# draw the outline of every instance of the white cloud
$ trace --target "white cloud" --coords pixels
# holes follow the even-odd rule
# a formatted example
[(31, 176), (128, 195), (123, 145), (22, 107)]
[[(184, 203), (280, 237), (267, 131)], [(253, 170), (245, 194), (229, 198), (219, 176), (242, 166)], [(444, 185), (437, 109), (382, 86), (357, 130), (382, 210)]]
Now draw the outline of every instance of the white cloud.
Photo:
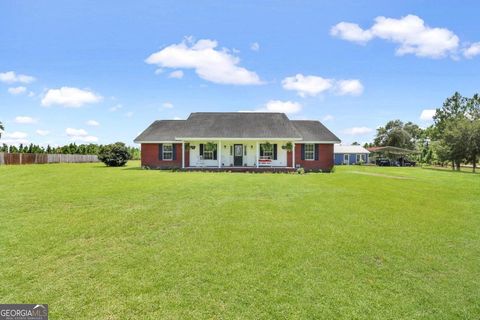
[(88, 120), (86, 123), (86, 125), (91, 126), (99, 126), (100, 124), (98, 121), (94, 120)]
[(125, 116), (129, 118), (133, 117), (134, 113), (135, 112), (130, 111), (128, 112), (127, 113), (126, 111)]
[(62, 87), (58, 89), (49, 89), (41, 101), (42, 106), (61, 105), (65, 107), (70, 107), (75, 108), (83, 106), (84, 104), (95, 103), (101, 101), (102, 97), (89, 90), (84, 90), (72, 87)]
[(4, 139), (0, 140), (2, 144), (11, 145), (16, 145), (18, 146), (20, 144), (27, 145), (31, 142), (27, 139)]
[(333, 121), (335, 119), (333, 115), (325, 115), (322, 119), (322, 121), (326, 122), (331, 121)]
[(336, 90), (337, 94), (342, 95), (352, 95), (357, 96), (362, 94), (364, 89), (363, 85), (362, 84), (359, 80), (355, 79), (350, 79), (352, 80), (340, 80), (336, 82)]
[(87, 131), (86, 131), (83, 129), (68, 128), (65, 130), (66, 134), (70, 137), (79, 136), (86, 136), (88, 135)]
[(436, 109), (425, 109), (421, 112), (420, 119), (426, 121), (431, 121), (436, 112)]
[(342, 22), (332, 27), (330, 31), (331, 35), (342, 39), (359, 43), (366, 43), (374, 38), (378, 38), (392, 42), (399, 45), (396, 50), (396, 55), (414, 54), (419, 57), (440, 58), (447, 56), (447, 55), (454, 56), (459, 46), (459, 37), (449, 30), (445, 28), (434, 28), (427, 26), (420, 17), (413, 15), (408, 15), (399, 19), (391, 18), (387, 18), (382, 16), (375, 18), (375, 22), (370, 29), (362, 29), (358, 24)]
[(18, 131), (13, 131), (15, 132), (8, 133), (8, 132), (4, 134), (5, 139), (6, 138), (15, 139), (24, 139), (28, 137), (27, 133)]
[(171, 109), (175, 106), (170, 102), (164, 102), (162, 106), (163, 106), (163, 108)]
[(164, 69), (160, 68), (159, 68), (157, 69), (156, 69), (154, 73), (157, 75), (164, 73)]
[(97, 142), (98, 138), (94, 136), (88, 135), (87, 131), (83, 129), (67, 128), (65, 131), (72, 141), (84, 142), (89, 143)]
[(89, 135), (88, 136), (80, 137), (74, 137), (71, 139), (79, 142), (92, 143), (98, 142), (98, 137)]
[(238, 112), (276, 112), (292, 114), (301, 111), (302, 107), (302, 105), (297, 102), (287, 101), (274, 100), (270, 100), (261, 108), (254, 110), (241, 110)]
[(352, 135), (361, 135), (368, 134), (374, 131), (373, 130), (373, 129), (366, 127), (362, 126), (364, 127), (354, 127), (346, 129), (343, 131), (345, 134)]
[(27, 133), (18, 131), (13, 131), (15, 132), (8, 133), (8, 132), (2, 135), (2, 139), (0, 141), (2, 143), (4, 143), (8, 145), (17, 145), (21, 144), (25, 145), (30, 143), (28, 139), (26, 138), (28, 137)]
[(341, 22), (331, 28), (330, 33), (333, 36), (338, 37), (344, 40), (355, 42), (363, 44), (371, 40), (373, 37), (372, 33), (368, 30), (363, 30), (358, 24), (345, 22)]
[(271, 100), (267, 102), (267, 103), (264, 110), (270, 112), (294, 113), (295, 113), (299, 112), (302, 108), (301, 104), (297, 103), (298, 102), (286, 101), (275, 100)]
[(117, 105), (110, 107), (109, 110), (111, 112), (115, 112), (123, 108), (124, 107), (120, 104), (117, 104)]
[(183, 120), (183, 118), (176, 116), (172, 119), (175, 120)]
[(480, 55), (480, 42), (477, 42), (470, 45), (470, 46), (464, 49), (463, 53), (466, 58), (472, 58), (477, 55)]
[(225, 49), (216, 49), (218, 45), (217, 41), (206, 39), (201, 39), (195, 43), (189, 38), (180, 43), (168, 46), (161, 50), (150, 55), (145, 61), (148, 64), (153, 64), (157, 65), (161, 68), (171, 68), (194, 69), (198, 76), (203, 79), (212, 82), (222, 84), (249, 85), (261, 84), (262, 82), (256, 73), (239, 66), (240, 60), (237, 56), (231, 54), (229, 50)]
[(12, 71), (7, 71), (9, 72), (0, 73), (0, 82), (9, 83), (25, 83), (25, 84), (33, 82), (35, 78), (31, 76), (20, 74), (16, 74), (16, 72)]
[(41, 136), (46, 136), (51, 132), (47, 130), (38, 129), (37, 131), (36, 129), (36, 133)]
[(260, 47), (259, 43), (257, 42), (255, 42), (250, 45), (250, 49), (253, 51), (259, 51)]
[(287, 77), (282, 80), (282, 85), (285, 90), (292, 90), (297, 91), (298, 94), (303, 97), (308, 96), (315, 96), (322, 92), (326, 91), (332, 88), (333, 84), (333, 80), (311, 75), (305, 76), (301, 74), (296, 75), (291, 77)]
[(296, 74), (298, 75), (284, 78), (282, 82), (282, 85), (285, 90), (292, 90), (297, 92), (302, 97), (311, 96), (315, 96), (321, 93), (332, 90), (341, 95), (360, 95), (363, 91), (363, 86), (360, 81), (356, 79), (339, 80), (324, 78), (319, 76)]
[(14, 121), (15, 123), (22, 124), (32, 124), (37, 122), (37, 119), (31, 118), (33, 117), (25, 116), (17, 116)]
[(184, 74), (182, 70), (178, 70), (171, 72), (168, 77), (171, 78), (179, 79), (183, 78)]
[(17, 86), (19, 87), (12, 87), (8, 88), (8, 92), (13, 95), (18, 95), (26, 92), (26, 87), (22, 86)]

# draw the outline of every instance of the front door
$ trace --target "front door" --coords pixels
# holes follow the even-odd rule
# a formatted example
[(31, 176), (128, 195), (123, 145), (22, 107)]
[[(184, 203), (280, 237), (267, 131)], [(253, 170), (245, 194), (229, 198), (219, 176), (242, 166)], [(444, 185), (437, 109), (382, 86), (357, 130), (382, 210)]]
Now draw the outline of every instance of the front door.
[(243, 166), (243, 145), (241, 144), (235, 144), (234, 147), (234, 166)]

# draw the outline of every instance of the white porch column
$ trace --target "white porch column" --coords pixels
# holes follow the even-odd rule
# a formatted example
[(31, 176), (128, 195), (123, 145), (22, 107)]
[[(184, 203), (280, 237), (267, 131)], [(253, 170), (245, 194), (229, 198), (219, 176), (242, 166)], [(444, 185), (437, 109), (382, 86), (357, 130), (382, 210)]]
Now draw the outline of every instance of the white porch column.
[(295, 142), (292, 142), (292, 165), (294, 169), (295, 167)]
[(218, 150), (217, 154), (218, 162), (218, 168), (221, 168), (222, 161), (221, 160), (222, 156), (221, 155), (222, 148), (221, 141), (218, 141), (218, 145), (217, 150)]
[(182, 169), (185, 168), (185, 143), (186, 142), (182, 141)]
[(259, 165), (259, 143), (257, 140), (256, 145), (256, 166), (258, 169)]

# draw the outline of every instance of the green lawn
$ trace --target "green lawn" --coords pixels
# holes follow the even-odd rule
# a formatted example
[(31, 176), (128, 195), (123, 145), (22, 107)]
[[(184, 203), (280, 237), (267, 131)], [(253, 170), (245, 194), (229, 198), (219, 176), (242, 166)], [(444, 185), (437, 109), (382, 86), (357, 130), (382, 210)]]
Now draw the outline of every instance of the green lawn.
[(480, 175), (413, 168), (337, 167), (334, 174), (270, 174), (180, 173), (140, 170), (136, 161), (125, 168), (107, 168), (99, 164), (77, 164), (14, 166), (0, 166), (0, 303), (49, 303), (51, 319), (184, 319), (213, 318), (238, 319), (313, 318), (336, 319), (478, 319), (480, 315)]

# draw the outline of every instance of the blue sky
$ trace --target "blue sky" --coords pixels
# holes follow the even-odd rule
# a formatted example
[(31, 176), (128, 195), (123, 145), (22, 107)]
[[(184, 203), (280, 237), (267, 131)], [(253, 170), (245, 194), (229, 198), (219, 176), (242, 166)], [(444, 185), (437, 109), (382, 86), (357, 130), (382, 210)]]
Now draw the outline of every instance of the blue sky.
[(474, 1), (453, 5), (451, 1), (402, 1), (397, 3), (382, 1), (330, 1), (326, 2), (246, 1), (235, 3), (220, 1), (185, 2), (177, 1), (1, 1), (0, 7), (0, 119), (7, 128), (0, 141), (11, 143), (28, 142), (59, 145), (73, 141), (106, 143), (121, 141), (131, 144), (136, 135), (154, 120), (184, 118), (194, 111), (286, 111), (291, 119), (317, 119), (322, 121), (346, 143), (371, 141), (376, 127), (396, 118), (428, 126), (430, 110), (440, 106), (445, 98), (457, 90), (466, 96), (478, 92), (480, 81), (480, 38), (477, 15), (480, 5)]

